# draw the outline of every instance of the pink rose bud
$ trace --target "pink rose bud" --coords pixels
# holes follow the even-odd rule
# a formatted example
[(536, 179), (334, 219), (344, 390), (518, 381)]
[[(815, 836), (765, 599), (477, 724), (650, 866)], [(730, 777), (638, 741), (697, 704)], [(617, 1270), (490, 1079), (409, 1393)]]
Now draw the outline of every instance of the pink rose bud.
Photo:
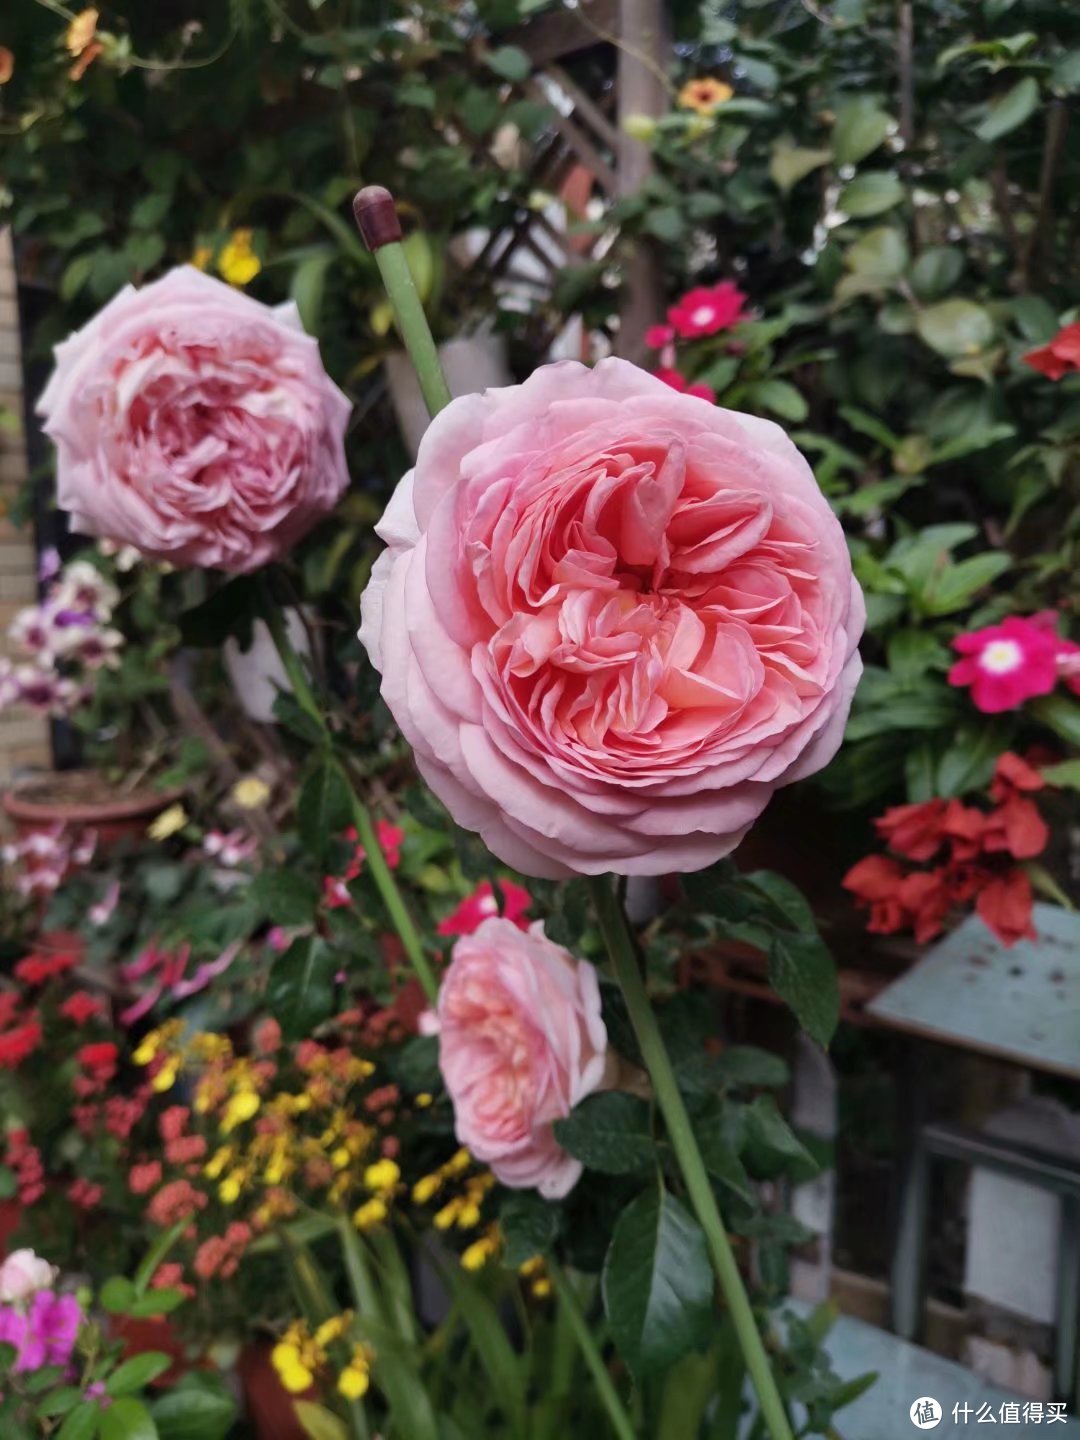
[(56, 366), (37, 408), (57, 449), (57, 498), (76, 531), (135, 546), (144, 556), (182, 566), (197, 565), (238, 573), (251, 571), (284, 554), (336, 503), (348, 483), (343, 441), (351, 404), (323, 370), (316, 341), (303, 332), (294, 304), (272, 308), (190, 267), (180, 267), (141, 289), (125, 288), (82, 329), (56, 348)]
[(861, 667), (857, 647), (866, 615), (842, 530), (801, 454), (776, 424), (703, 403), (620, 359), (588, 369), (573, 362), (542, 367), (524, 384), (456, 399), (436, 417), (423, 440), (415, 469), (399, 485), (377, 530), (387, 544), (364, 593), (361, 638), (382, 678), (382, 694), (414, 752), (424, 778), (462, 826), (477, 831), (497, 857), (525, 874), (561, 878), (577, 873), (655, 874), (706, 867), (735, 848), (778, 787), (818, 771), (837, 751)]
[(524, 932), (506, 918), (491, 918), (457, 942), (439, 993), (434, 1026), (439, 1036), (440, 1069), (454, 1105), (457, 1139), (506, 1186), (537, 1189), (547, 1198), (560, 1198), (574, 1188), (583, 1166), (556, 1143), (552, 1124), (606, 1081), (607, 1041), (596, 969), (546, 938), (540, 921)]

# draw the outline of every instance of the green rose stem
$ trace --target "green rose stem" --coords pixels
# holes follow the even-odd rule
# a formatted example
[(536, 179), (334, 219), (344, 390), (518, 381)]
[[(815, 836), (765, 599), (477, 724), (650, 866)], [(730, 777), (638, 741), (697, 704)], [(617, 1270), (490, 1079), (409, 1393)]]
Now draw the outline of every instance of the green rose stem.
[[(410, 964), (430, 1003), (434, 1004), (438, 994), (438, 984), (419, 935), (379, 843), (371, 816), (358, 791), (354, 778), (345, 764), (342, 771), (348, 787), (353, 820), (372, 876), (381, 898), (400, 939)], [(261, 611), (290, 683), (295, 699), (320, 730), (328, 749), (332, 749), (332, 737), (324, 715), (310, 687), (301, 661), (291, 643), (281, 610), (273, 598), (269, 585), (263, 578), (260, 583)]]
[(648, 996), (635, 945), (621, 902), (608, 876), (597, 876), (589, 881), (599, 923), (661, 1111), (691, 1200), (703, 1230), (719, 1282), (772, 1440), (792, 1440), (792, 1430), (721, 1216), (709, 1177)]
[[(413, 365), (430, 415), (435, 416), (452, 398), (441, 369), (437, 351), (401, 243), (401, 228), (392, 194), (381, 186), (368, 186), (357, 193), (352, 207), (360, 234), (374, 255), (401, 335)], [(571, 1284), (558, 1266), (550, 1259), (547, 1269), (567, 1322), (576, 1339), (618, 1440), (635, 1440), (635, 1430), (622, 1403)]]

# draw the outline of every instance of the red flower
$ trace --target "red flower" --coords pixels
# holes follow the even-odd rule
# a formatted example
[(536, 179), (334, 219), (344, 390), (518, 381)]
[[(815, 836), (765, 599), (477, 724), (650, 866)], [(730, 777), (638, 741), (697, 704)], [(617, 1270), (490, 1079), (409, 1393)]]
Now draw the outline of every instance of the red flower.
[(20, 1003), (21, 996), (14, 990), (0, 991), (0, 1030), (6, 1029), (14, 1019)]
[(955, 798), (948, 802), (942, 822), (942, 831), (950, 843), (952, 861), (972, 860), (980, 853), (983, 846), (987, 822), (984, 812), (974, 807), (965, 806)]
[(987, 852), (1006, 852), (1016, 859), (1028, 859), (1041, 854), (1049, 840), (1049, 829), (1034, 803), (1018, 794), (1013, 794), (987, 817), (984, 847)]
[(712, 403), (716, 402), (716, 395), (714, 390), (703, 382), (690, 383), (677, 370), (670, 368), (662, 368), (652, 372), (654, 376), (670, 387), (681, 393), (685, 393)]
[(840, 883), (871, 911), (867, 929), (873, 933), (890, 934), (900, 929), (904, 923), (904, 908), (899, 899), (900, 886), (904, 877), (904, 871), (896, 860), (880, 855), (872, 855), (864, 858), (849, 870)]
[(915, 861), (929, 860), (940, 848), (944, 838), (943, 823), (948, 803), (939, 797), (927, 801), (891, 807), (875, 823), (875, 827), (893, 852)]
[(189, 1107), (181, 1105), (175, 1105), (167, 1108), (160, 1116), (158, 1122), (159, 1133), (163, 1141), (170, 1143), (182, 1137), (186, 1134), (191, 1112)]
[(994, 932), (1005, 946), (1009, 947), (1022, 938), (1035, 938), (1036, 933), (1031, 920), (1033, 899), (1030, 881), (1025, 871), (1017, 866), (1001, 876), (993, 878), (979, 893), (976, 900), (976, 911), (985, 924)]
[(106, 1081), (112, 1078), (116, 1073), (117, 1061), (119, 1052), (117, 1046), (111, 1042), (98, 1042), (82, 1046), (76, 1053), (76, 1059), (81, 1068), (89, 1072), (95, 1079)]
[(26, 957), (17, 964), (14, 971), (16, 978), (29, 986), (41, 986), (76, 966), (79, 956), (71, 954), (60, 954), (53, 956), (42, 956), (34, 954)]
[(351, 906), (353, 902), (345, 881), (332, 876), (325, 876), (323, 880), (323, 900), (328, 909), (342, 908)]
[(916, 943), (925, 944), (940, 934), (952, 903), (947, 882), (947, 870), (943, 868), (930, 871), (916, 871), (905, 876), (899, 887), (898, 898), (907, 913), (906, 924), (912, 926)]
[(103, 1194), (102, 1187), (89, 1181), (83, 1177), (79, 1177), (72, 1182), (67, 1191), (68, 1199), (77, 1207), (86, 1210), (93, 1210), (100, 1204)]
[(668, 312), (668, 320), (679, 336), (688, 339), (711, 335), (737, 324), (743, 317), (746, 297), (732, 281), (725, 280), (712, 287), (698, 287), (687, 292)]
[(178, 1179), (162, 1187), (152, 1198), (146, 1212), (152, 1223), (165, 1227), (170, 1226), (183, 1219), (188, 1219), (206, 1207), (209, 1198), (185, 1179)]
[(1016, 708), (1029, 698), (1050, 693), (1056, 686), (1058, 675), (1058, 656), (1063, 643), (1043, 616), (1027, 617), (1009, 617), (1000, 624), (960, 635), (953, 640), (953, 647), (964, 657), (949, 670), (948, 681), (953, 686), (970, 686), (973, 704), (984, 713), (995, 713)]
[(60, 1007), (60, 1014), (77, 1026), (82, 1026), (103, 1013), (104, 1009), (102, 1001), (86, 992), (81, 990), (73, 993)]
[(1045, 781), (1038, 769), (1012, 751), (1006, 751), (998, 758), (990, 788), (991, 797), (999, 801), (1007, 799), (1011, 794), (1017, 791), (1034, 792), (1045, 788)]
[(144, 1195), (160, 1186), (163, 1175), (161, 1161), (153, 1160), (143, 1163), (133, 1165), (129, 1173), (128, 1184), (132, 1193), (136, 1195)]
[(1052, 380), (1060, 380), (1068, 371), (1080, 369), (1080, 322), (1076, 322), (1061, 329), (1047, 345), (1026, 354), (1024, 358), (1028, 364)]
[(150, 1283), (150, 1288), (155, 1290), (168, 1289), (174, 1289), (178, 1291), (186, 1298), (192, 1298), (195, 1293), (194, 1287), (183, 1281), (183, 1266), (176, 1262), (166, 1262), (159, 1266)]
[(42, 1038), (41, 1025), (36, 1017), (32, 1017), (22, 1024), (0, 1035), (0, 1068), (14, 1069), (38, 1049)]
[[(485, 880), (448, 915), (439, 922), (436, 933), (443, 936), (458, 936), (471, 935), (484, 920), (499, 914), (499, 906), (490, 881)], [(524, 888), (506, 880), (500, 880), (499, 886), (503, 899), (503, 915), (521, 929), (527, 931), (529, 922), (524, 918), (531, 904), (531, 896)]]

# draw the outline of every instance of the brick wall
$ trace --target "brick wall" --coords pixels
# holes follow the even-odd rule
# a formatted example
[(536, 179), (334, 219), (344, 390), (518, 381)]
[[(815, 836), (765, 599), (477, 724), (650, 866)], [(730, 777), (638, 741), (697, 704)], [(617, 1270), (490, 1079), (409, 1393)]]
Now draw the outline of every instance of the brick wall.
[[(9, 234), (0, 229), (0, 410), (18, 416), (19, 428), (12, 433), (6, 426), (0, 428), (0, 653), (6, 653), (6, 629), (17, 609), (36, 598), (36, 559), (30, 531), (15, 529), (5, 515), (6, 505), (27, 476), (27, 462), (22, 430), (21, 365), (15, 279)], [(50, 764), (48, 726), (41, 718), (20, 710), (0, 711), (0, 787), (26, 768)]]

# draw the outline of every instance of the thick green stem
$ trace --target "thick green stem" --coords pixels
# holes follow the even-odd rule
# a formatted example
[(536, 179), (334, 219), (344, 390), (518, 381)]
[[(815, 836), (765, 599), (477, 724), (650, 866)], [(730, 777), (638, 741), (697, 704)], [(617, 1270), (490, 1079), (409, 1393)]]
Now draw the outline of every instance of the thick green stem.
[(586, 1365), (594, 1381), (599, 1396), (618, 1440), (636, 1440), (635, 1431), (612, 1380), (569, 1278), (555, 1262), (549, 1259), (546, 1263), (546, 1268), (557, 1296), (562, 1313), (576, 1339)]
[(599, 922), (642, 1054), (692, 1204), (705, 1235), (712, 1261), (772, 1440), (792, 1440), (792, 1431), (710, 1182), (648, 995), (634, 944), (623, 910), (608, 878), (600, 876), (590, 882)]
[(379, 246), (374, 253), (381, 278), (394, 311), (398, 329), (414, 367), (429, 414), (434, 416), (450, 402), (451, 395), (442, 372), (437, 350), (401, 242), (395, 241)]
[[(352, 815), (371, 875), (411, 966), (429, 1001), (433, 1004), (437, 1000), (438, 984), (419, 935), (379, 843), (374, 825), (349, 768), (345, 763), (342, 773), (349, 790)], [(263, 585), (261, 610), (298, 704), (320, 729), (328, 751), (332, 751), (333, 738), (323, 713), (311, 689), (301, 661), (290, 640), (282, 611), (272, 596), (269, 585)]]

